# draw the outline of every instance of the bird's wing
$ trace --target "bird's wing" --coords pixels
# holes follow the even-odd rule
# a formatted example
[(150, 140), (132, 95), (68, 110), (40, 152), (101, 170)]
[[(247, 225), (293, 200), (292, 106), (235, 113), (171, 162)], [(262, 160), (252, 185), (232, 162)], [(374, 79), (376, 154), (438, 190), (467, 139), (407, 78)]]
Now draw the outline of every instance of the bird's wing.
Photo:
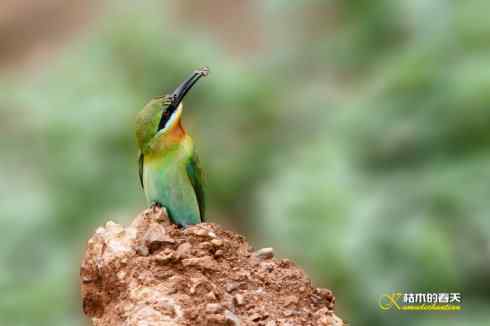
[(140, 152), (138, 161), (139, 169), (139, 178), (141, 186), (144, 190), (143, 177), (143, 172), (144, 156), (142, 152), (141, 154)]
[(187, 173), (195, 192), (200, 210), (201, 220), (203, 222), (205, 221), (204, 216), (205, 218), (205, 202), (203, 184), (204, 179), (203, 172), (200, 166), (200, 162), (198, 157), (195, 152), (190, 158), (187, 163), (186, 168)]

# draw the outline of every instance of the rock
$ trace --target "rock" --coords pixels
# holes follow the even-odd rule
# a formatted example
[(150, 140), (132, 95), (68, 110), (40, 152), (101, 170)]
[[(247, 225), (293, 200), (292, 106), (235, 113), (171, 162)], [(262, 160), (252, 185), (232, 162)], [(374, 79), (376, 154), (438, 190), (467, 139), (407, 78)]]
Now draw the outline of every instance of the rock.
[(229, 293), (233, 291), (234, 290), (238, 289), (240, 287), (240, 283), (236, 282), (230, 282), (225, 285), (225, 290)]
[(273, 248), (263, 248), (255, 252), (256, 257), (263, 260), (268, 259), (272, 259), (274, 256), (274, 252)]
[(233, 326), (240, 326), (241, 323), (239, 318), (232, 312), (228, 310), (226, 310), (224, 314), (225, 318), (225, 319), (228, 323), (228, 325)]
[(321, 316), (318, 320), (316, 324), (318, 326), (341, 326), (345, 325), (341, 319), (337, 316), (334, 314), (330, 315), (327, 315)]
[(272, 248), (264, 248), (254, 253), (243, 237), (214, 224), (205, 223), (181, 229), (170, 223), (163, 209), (148, 209), (133, 220), (130, 226), (126, 227), (110, 222), (98, 229), (89, 241), (80, 272), (80, 280), (83, 308), (84, 313), (89, 316), (93, 326), (166, 326), (189, 325), (201, 326), (220, 325), (250, 325), (269, 326), (304, 325), (343, 326), (342, 322), (333, 312), (335, 298), (329, 289), (314, 289), (304, 272), (287, 259), (275, 260)]
[(200, 325), (218, 326), (227, 324), (224, 314), (207, 314), (206, 317), (207, 322)]
[(136, 251), (139, 255), (144, 256), (148, 256), (150, 252), (147, 246), (146, 246), (142, 244), (138, 244), (135, 248)]
[(223, 256), (224, 252), (224, 251), (220, 249), (221, 250), (217, 250), (214, 255), (215, 257), (219, 257)]
[(121, 281), (123, 281), (125, 278), (127, 273), (125, 272), (127, 271), (122, 270), (120, 271), (116, 274), (118, 279)]
[(284, 316), (287, 317), (293, 316), (295, 313), (295, 311), (291, 310), (288, 310), (284, 311)]
[(261, 315), (257, 313), (254, 313), (250, 315), (249, 318), (252, 322), (256, 322), (260, 320), (262, 317)]
[(212, 241), (211, 239), (211, 244), (212, 244), (217, 247), (221, 247), (223, 244), (223, 240), (219, 239), (213, 239)]
[(210, 251), (213, 247), (212, 243), (208, 242), (203, 242), (199, 244), (199, 249), (206, 251)]
[(260, 263), (260, 268), (265, 271), (268, 272), (272, 272), (274, 269), (276, 265), (275, 262), (271, 261), (264, 261)]
[(235, 294), (233, 302), (234, 300), (235, 305), (240, 306), (244, 304), (244, 299), (243, 295), (239, 294)]
[(211, 301), (215, 301), (217, 298), (214, 292), (212, 291), (207, 294), (206, 295), (206, 299)]
[(316, 291), (319, 295), (327, 301), (329, 302), (333, 300), (334, 298), (332, 291), (328, 289), (321, 288), (317, 288)]
[(334, 314), (333, 314), (329, 317), (331, 317), (331, 322), (332, 326), (343, 326), (344, 324), (343, 320), (336, 315)]
[(196, 294), (200, 295), (209, 294), (209, 292), (214, 290), (214, 286), (205, 278), (198, 278), (194, 279), (194, 278), (190, 280), (192, 284), (190, 288), (190, 293), (192, 294)]
[(143, 237), (143, 238), (145, 245), (149, 247), (156, 244), (158, 245), (164, 243), (175, 243), (175, 240), (168, 236), (165, 229), (162, 225), (156, 223), (152, 223), (146, 231)]
[(167, 252), (164, 251), (155, 256), (155, 258), (154, 258), (156, 262), (163, 265), (173, 261), (176, 260), (176, 256), (175, 252), (171, 251), (167, 251)]
[(208, 231), (204, 229), (196, 229), (193, 231), (193, 235), (194, 234), (198, 236), (205, 237), (205, 236), (209, 236)]
[(291, 295), (284, 298), (284, 306), (288, 307), (286, 306), (294, 305), (298, 304), (298, 297), (294, 295)]
[(81, 279), (82, 283), (89, 283), (94, 282), (97, 278), (95, 276), (89, 275), (84, 275), (82, 272), (81, 274)]
[(112, 234), (113, 235), (120, 236), (124, 234), (125, 232), (124, 227), (112, 221), (108, 221), (105, 226), (106, 233)]
[(178, 246), (178, 247), (176, 251), (176, 255), (177, 259), (182, 259), (191, 256), (192, 245), (190, 243), (186, 242), (183, 243)]
[(219, 270), (219, 267), (216, 262), (212, 257), (208, 256), (203, 256), (205, 257), (200, 257), (183, 259), (182, 261), (182, 265), (187, 267), (192, 266), (203, 269), (212, 270)]
[(175, 318), (177, 314), (178, 305), (165, 299), (160, 298), (156, 300), (155, 305), (157, 311), (172, 318)]
[(211, 304), (207, 304), (206, 308), (206, 312), (211, 314), (215, 314), (220, 312), (224, 310), (223, 306), (221, 304), (213, 303), (209, 303)]

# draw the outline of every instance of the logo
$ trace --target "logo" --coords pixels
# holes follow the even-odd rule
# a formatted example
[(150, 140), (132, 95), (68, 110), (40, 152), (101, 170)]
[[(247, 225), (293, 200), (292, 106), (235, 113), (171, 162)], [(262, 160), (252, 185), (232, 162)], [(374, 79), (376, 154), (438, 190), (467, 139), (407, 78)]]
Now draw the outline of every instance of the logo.
[(397, 292), (395, 293), (383, 294), (379, 299), (378, 305), (380, 309), (385, 311), (389, 310), (408, 311), (458, 311), (462, 310), (462, 296), (460, 292), (444, 293), (428, 293), (430, 292), (422, 293)]

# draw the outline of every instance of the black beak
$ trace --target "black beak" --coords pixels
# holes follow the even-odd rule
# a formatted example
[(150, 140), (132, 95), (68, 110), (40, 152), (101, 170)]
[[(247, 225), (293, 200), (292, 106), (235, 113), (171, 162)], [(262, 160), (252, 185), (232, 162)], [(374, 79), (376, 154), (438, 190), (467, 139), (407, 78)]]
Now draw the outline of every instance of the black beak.
[(173, 114), (177, 109), (180, 104), (187, 93), (201, 77), (207, 76), (209, 71), (207, 67), (202, 68), (197, 70), (189, 77), (179, 85), (171, 95), (171, 102), (168, 108), (163, 112), (159, 124), (157, 131), (162, 130)]
[(177, 87), (171, 96), (172, 96), (171, 105), (177, 108), (179, 104), (180, 104), (187, 93), (201, 77), (207, 76), (209, 71), (207, 67), (202, 68), (197, 70)]

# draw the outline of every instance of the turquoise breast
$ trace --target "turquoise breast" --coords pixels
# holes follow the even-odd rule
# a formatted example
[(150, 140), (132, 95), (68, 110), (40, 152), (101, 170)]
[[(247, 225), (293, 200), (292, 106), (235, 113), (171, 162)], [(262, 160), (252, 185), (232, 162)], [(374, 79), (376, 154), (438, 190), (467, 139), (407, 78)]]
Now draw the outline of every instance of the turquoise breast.
[(145, 157), (143, 172), (143, 181), (146, 197), (149, 204), (153, 204), (158, 203), (166, 208), (170, 217), (174, 223), (184, 226), (193, 224), (197, 224), (201, 222), (198, 201), (193, 187), (187, 174), (186, 165), (188, 158), (178, 150), (168, 152), (159, 158), (152, 157), (148, 159)]

